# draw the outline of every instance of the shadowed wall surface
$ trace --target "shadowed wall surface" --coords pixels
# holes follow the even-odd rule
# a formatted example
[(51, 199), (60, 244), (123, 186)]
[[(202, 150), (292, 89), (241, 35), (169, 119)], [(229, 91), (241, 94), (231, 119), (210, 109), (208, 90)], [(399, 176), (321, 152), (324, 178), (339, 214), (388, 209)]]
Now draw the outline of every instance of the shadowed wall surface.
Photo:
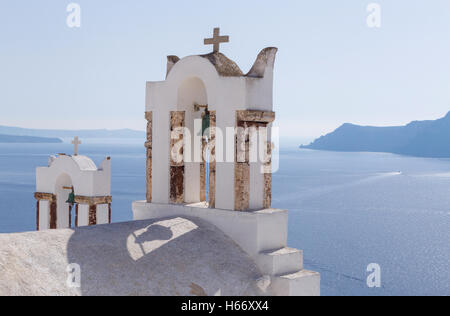
[[(172, 218), (163, 220), (132, 222), (75, 229), (0, 235), (0, 295), (211, 295), (255, 295), (262, 294), (256, 286), (256, 280), (260, 277), (260, 273), (249, 257), (233, 242), (216, 228), (204, 222), (182, 218)], [(69, 264), (78, 264), (81, 269), (81, 288), (71, 288), (66, 285), (69, 274), (66, 270)]]

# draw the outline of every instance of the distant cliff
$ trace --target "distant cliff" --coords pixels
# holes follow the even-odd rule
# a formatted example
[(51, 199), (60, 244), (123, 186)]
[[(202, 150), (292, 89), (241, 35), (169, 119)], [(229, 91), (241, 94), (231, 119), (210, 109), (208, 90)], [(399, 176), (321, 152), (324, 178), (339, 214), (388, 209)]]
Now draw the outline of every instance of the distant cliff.
[(4, 135), (0, 134), (0, 143), (62, 143), (62, 140), (58, 138), (35, 137), (31, 136), (24, 136)]
[(83, 138), (145, 138), (147, 134), (143, 131), (138, 131), (129, 129), (113, 130), (100, 129), (96, 130), (55, 130), (35, 129), (31, 129), (15, 127), (4, 126), (0, 126), (0, 134), (6, 135), (29, 136), (39, 137), (62, 138), (72, 138), (76, 136)]
[(422, 157), (427, 157), (446, 158), (450, 157), (450, 112), (443, 118), (432, 121), (415, 121), (405, 126), (387, 127), (379, 127), (361, 126), (350, 124), (344, 124), (333, 132), (316, 140), (309, 145), (300, 147), (309, 149), (335, 151), (358, 152), (385, 152)]

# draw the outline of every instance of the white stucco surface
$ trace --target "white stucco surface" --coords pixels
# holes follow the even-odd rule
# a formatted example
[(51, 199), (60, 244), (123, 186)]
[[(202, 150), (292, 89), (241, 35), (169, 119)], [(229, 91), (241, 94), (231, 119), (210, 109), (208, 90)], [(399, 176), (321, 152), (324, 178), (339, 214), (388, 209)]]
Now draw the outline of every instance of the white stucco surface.
[(265, 209), (257, 211), (245, 212), (206, 208), (204, 203), (188, 205), (175, 205), (148, 203), (142, 201), (133, 203), (133, 215), (135, 220), (164, 218), (168, 216), (193, 218), (210, 223), (216, 227), (236, 243), (253, 261), (260, 271), (270, 282), (270, 292), (266, 295), (315, 296), (320, 296), (320, 273), (304, 270), (303, 265), (303, 251), (287, 247), (288, 219), (288, 211), (276, 209)]
[[(159, 204), (169, 203), (169, 175), (170, 111), (186, 111), (186, 126), (193, 133), (193, 120), (200, 117), (194, 110), (194, 104), (208, 104), (208, 111), (216, 111), (216, 127), (226, 136), (227, 128), (234, 128), (236, 124), (236, 110), (250, 110), (273, 111), (273, 69), (277, 48), (267, 48), (261, 52), (251, 71), (248, 75), (243, 75), (241, 71), (236, 69), (228, 76), (224, 75), (224, 65), (238, 67), (223, 55), (214, 56), (223, 63), (214, 64), (204, 56), (190, 56), (183, 58), (170, 66), (167, 77), (165, 81), (147, 82), (146, 91), (146, 111), (153, 111), (152, 168), (152, 181), (159, 184), (152, 186), (152, 201)], [(232, 156), (230, 160), (225, 159), (226, 152), (216, 165), (216, 208), (234, 210), (234, 148), (227, 154)], [(254, 210), (263, 207), (263, 198), (264, 178), (260, 171), (261, 163), (257, 162), (252, 168), (250, 204)], [(198, 185), (199, 172), (198, 165), (186, 163), (185, 180), (186, 191), (185, 202), (190, 203), (199, 202)], [(234, 147), (234, 133), (223, 141), (230, 142)]]
[[(176, 217), (167, 219), (151, 220), (80, 228), (16, 234), (0, 234), (0, 295), (184, 295), (193, 295), (192, 288), (196, 288), (196, 295), (203, 293), (210, 296), (220, 293), (224, 295), (250, 295), (271, 294), (262, 290), (257, 280), (262, 276), (255, 264), (245, 252), (219, 230), (213, 226), (201, 220)], [(81, 288), (70, 288), (65, 284), (68, 278), (67, 265), (77, 263), (81, 268)]]
[[(83, 156), (76, 156), (60, 155), (51, 159), (48, 167), (36, 167), (36, 192), (49, 193), (56, 194), (61, 185), (73, 185), (76, 195), (85, 196), (110, 196), (111, 161), (106, 158), (98, 169), (95, 164), (89, 157)], [(62, 176), (69, 181), (61, 182)]]
[[(93, 197), (99, 197), (110, 196), (111, 190), (111, 160), (107, 157), (98, 168), (88, 156), (70, 156), (61, 154), (61, 155), (50, 157), (48, 167), (36, 167), (36, 192), (41, 193), (48, 193), (56, 196), (57, 208), (57, 223), (56, 228), (69, 228), (69, 214), (70, 206), (67, 202), (72, 186), (76, 196)], [(49, 202), (40, 201), (39, 224), (39, 230), (50, 229), (50, 218), (49, 214), (50, 210)], [(84, 226), (89, 224), (89, 209), (88, 205), (79, 204), (79, 211), (78, 226)], [(97, 213), (98, 223), (103, 224), (108, 222), (108, 210), (105, 211), (105, 206), (99, 205), (99, 209)]]
[(133, 215), (135, 220), (163, 218), (169, 216), (186, 216), (200, 219), (209, 222), (217, 227), (231, 238), (245, 251), (252, 257), (256, 257), (260, 252), (272, 249), (276, 249), (286, 247), (287, 243), (287, 234), (288, 212), (283, 210), (272, 209), (249, 212), (239, 212), (227, 210), (215, 209), (210, 209), (205, 207), (201, 204), (197, 205), (178, 205), (147, 203), (143, 201), (133, 203)]

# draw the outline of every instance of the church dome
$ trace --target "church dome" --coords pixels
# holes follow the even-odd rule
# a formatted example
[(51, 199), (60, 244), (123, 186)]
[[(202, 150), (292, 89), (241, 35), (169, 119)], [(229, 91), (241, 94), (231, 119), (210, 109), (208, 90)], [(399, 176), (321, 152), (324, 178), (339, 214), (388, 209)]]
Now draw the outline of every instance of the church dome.
[(244, 74), (236, 63), (227, 57), (223, 54), (219, 52), (215, 52), (208, 54), (199, 56), (205, 58), (213, 64), (219, 74), (220, 75), (226, 77), (237, 77), (244, 76)]
[(71, 157), (76, 164), (77, 164), (81, 171), (96, 171), (98, 170), (96, 165), (89, 157), (85, 156), (78, 155), (76, 156), (71, 156)]
[[(229, 295), (236, 296), (262, 294), (255, 282), (262, 276), (257, 267), (247, 254), (217, 228), (203, 221), (178, 217), (176, 218), (142, 221), (68, 229), (16, 234), (0, 234), (0, 295), (172, 295)], [(81, 270), (81, 288), (69, 288), (66, 283), (68, 278), (67, 268), (69, 264), (78, 264)]]

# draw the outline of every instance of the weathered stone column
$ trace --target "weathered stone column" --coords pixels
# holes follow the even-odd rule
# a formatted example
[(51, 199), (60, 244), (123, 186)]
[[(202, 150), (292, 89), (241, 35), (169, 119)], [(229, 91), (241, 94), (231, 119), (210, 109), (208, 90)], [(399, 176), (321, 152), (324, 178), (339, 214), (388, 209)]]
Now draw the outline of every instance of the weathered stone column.
[(152, 141), (153, 117), (153, 113), (151, 112), (146, 112), (145, 116), (147, 121), (147, 140), (145, 144), (146, 150), (147, 148), (146, 157), (147, 161), (146, 162), (146, 174), (147, 188), (146, 195), (147, 203), (151, 203), (152, 201)]
[(56, 229), (56, 196), (50, 193), (46, 193), (36, 192), (34, 195), (37, 202), (36, 224), (37, 230)]
[(90, 226), (100, 224), (105, 224), (109, 221), (110, 222), (111, 213), (111, 209), (110, 205), (112, 201), (112, 196), (91, 197), (81, 196), (75, 196), (75, 202), (77, 203), (76, 216), (76, 226)]
[(78, 227), (79, 226), (78, 221), (79, 223), (79, 206), (80, 205), (76, 204), (75, 213), (75, 227)]
[[(248, 111), (237, 111), (236, 116), (236, 127), (237, 125), (236, 140), (235, 169), (235, 210), (240, 211), (248, 210), (250, 206), (250, 132), (250, 128), (255, 128), (255, 130), (261, 127), (267, 128), (275, 119), (275, 113), (262, 111), (246, 110)], [(262, 205), (266, 208), (270, 208), (271, 201), (272, 179), (271, 171), (269, 173), (269, 166), (271, 170), (271, 158), (272, 145), (270, 141), (270, 159), (263, 164), (264, 168), (264, 181), (260, 184), (264, 186), (263, 200)], [(269, 151), (269, 146), (266, 150)]]
[(271, 208), (272, 194), (272, 155), (273, 145), (270, 141), (267, 145), (267, 150), (266, 157), (267, 161), (264, 165), (265, 172), (264, 175), (264, 199), (263, 204), (265, 209), (267, 209)]
[(201, 157), (202, 161), (200, 164), (200, 201), (202, 202), (206, 201), (206, 161), (204, 155), (205, 152), (207, 148), (207, 143), (205, 138), (203, 135), (202, 140), (202, 153)]
[(69, 228), (71, 228), (72, 220), (71, 211), (72, 213), (73, 206), (71, 205), (69, 205), (69, 213), (68, 211), (69, 217)]
[(170, 203), (180, 204), (184, 203), (184, 174), (185, 170), (184, 163), (184, 137), (185, 117), (185, 111), (172, 111), (170, 117), (170, 133), (171, 137), (170, 142)]
[(92, 226), (97, 224), (97, 205), (93, 204), (91, 205), (89, 205), (89, 226)]
[(211, 208), (215, 208), (216, 194), (215, 195), (216, 181), (216, 111), (210, 111), (210, 133), (209, 146), (210, 152), (209, 175), (209, 193), (208, 191), (209, 207)]
[(50, 202), (50, 229), (57, 229), (57, 203), (55, 198), (55, 201)]
[(250, 175), (249, 152), (249, 127), (247, 122), (237, 119), (237, 125), (236, 137), (235, 170), (235, 211), (243, 211), (249, 209), (250, 191)]

